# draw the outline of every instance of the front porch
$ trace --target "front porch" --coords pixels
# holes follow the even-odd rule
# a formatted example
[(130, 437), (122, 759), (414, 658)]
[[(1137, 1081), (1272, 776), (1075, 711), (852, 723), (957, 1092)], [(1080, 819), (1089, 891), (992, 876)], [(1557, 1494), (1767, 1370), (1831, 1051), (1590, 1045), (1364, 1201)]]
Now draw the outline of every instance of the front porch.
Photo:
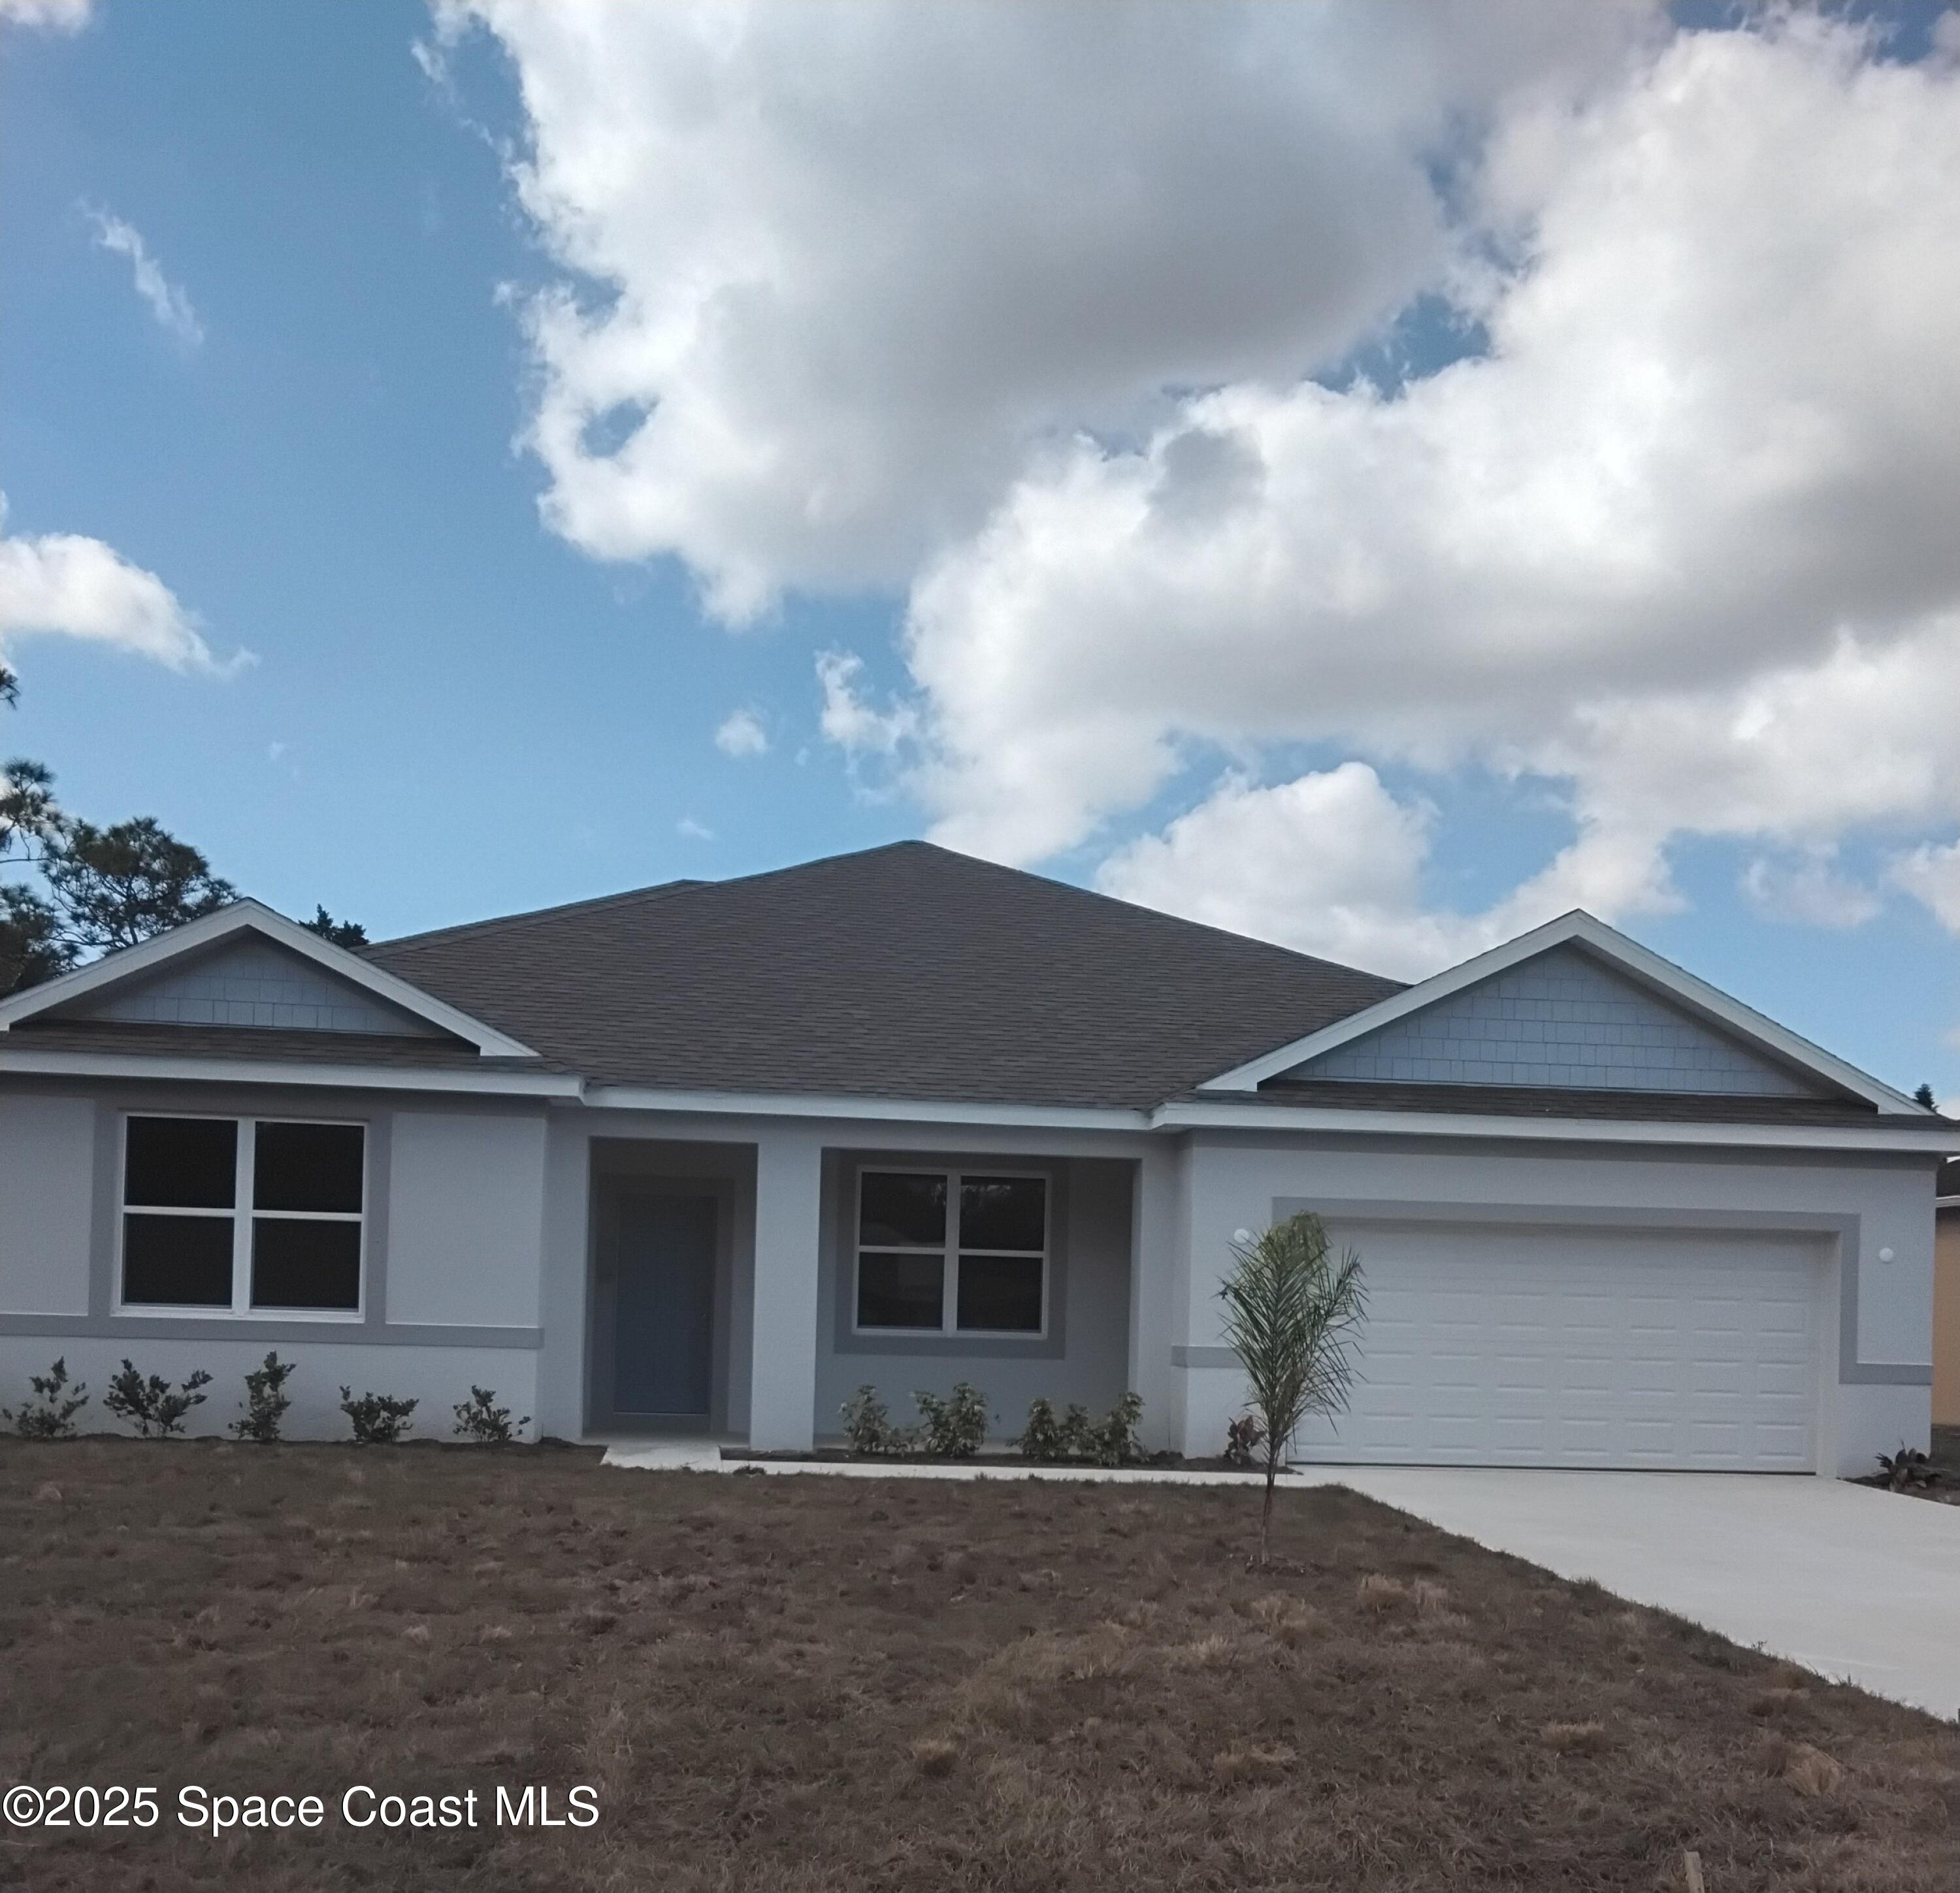
[(898, 1422), (912, 1417), (915, 1389), (944, 1393), (964, 1379), (986, 1395), (994, 1443), (1019, 1433), (1034, 1398), (1105, 1411), (1140, 1379), (1139, 1156), (1051, 1147), (928, 1148), (773, 1127), (750, 1140), (606, 1135), (585, 1138), (588, 1262), (584, 1306), (581, 1436), (589, 1440), (717, 1443), (791, 1452), (841, 1439), (840, 1405), (861, 1385), (873, 1386)]

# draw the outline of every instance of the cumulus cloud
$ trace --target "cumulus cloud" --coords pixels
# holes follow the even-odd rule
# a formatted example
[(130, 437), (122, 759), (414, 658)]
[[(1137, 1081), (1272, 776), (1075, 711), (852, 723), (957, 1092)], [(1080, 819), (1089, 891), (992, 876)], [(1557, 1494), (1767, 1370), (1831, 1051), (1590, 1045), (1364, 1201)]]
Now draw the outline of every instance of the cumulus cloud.
[(731, 759), (756, 756), (765, 753), (770, 746), (768, 733), (758, 713), (744, 707), (731, 712), (716, 728), (713, 737), (717, 747)]
[(1952, 667), (1960, 555), (1950, 505), (1960, 483), (1960, 437), (1942, 418), (1960, 401), (1960, 346), (1943, 311), (1960, 291), (1960, 81), (1952, 71), (1871, 64), (1850, 33), (1813, 24), (1774, 32), (1687, 34), (1634, 81), (1583, 110), (1524, 116), (1497, 142), (1482, 196), (1487, 218), (1521, 229), (1519, 266), (1488, 286), (1480, 307), (1491, 348), (1398, 390), (1242, 383), (1192, 398), (1144, 444), (1117, 449), (1085, 437), (1020, 480), (982, 532), (943, 555), (913, 591), (910, 654), (937, 753), (924, 778), (948, 839), (1022, 860), (1071, 845), (1159, 787), (1178, 762), (1172, 738), (1332, 738), (1442, 765), (1480, 752), (1573, 776), (1583, 801), (1634, 807), (1617, 788), (1637, 776), (1694, 826), (1713, 777), (1736, 822), (1837, 824), (1875, 811), (1952, 802), (1949, 742), (1886, 742), (1840, 772), (1796, 746), (1835, 683), (1886, 696), (1881, 724), (1927, 733), (1898, 682)]
[(196, 346), (205, 339), (202, 325), (184, 290), (167, 281), (158, 262), (149, 251), (141, 234), (127, 221), (98, 208), (85, 212), (94, 230), (97, 247), (126, 259), (131, 265), (134, 287), (160, 326), (189, 346)]
[(1241, 775), (1228, 776), (1208, 798), (1156, 834), (1141, 837), (1107, 857), (1096, 877), (1100, 889), (1118, 897), (1391, 975), (1418, 979), (1578, 907), (1611, 912), (1665, 910), (1675, 898), (1654, 880), (1657, 857), (1650, 836), (1590, 827), (1538, 874), (1485, 910), (1467, 914), (1429, 908), (1424, 886), (1437, 811), (1424, 798), (1396, 799), (1368, 764), (1352, 762), (1274, 786), (1258, 787)]
[(1147, 425), (1169, 388), (1277, 376), (1338, 354), (1447, 270), (1456, 251), (1430, 173), (1465, 124), (1542, 85), (1564, 86), (1609, 64), (1653, 9), (1634, 0), (1557, 10), (1513, 0), (1389, 14), (1365, 0), (1309, 8), (875, 4), (845, 6), (619, 7), (609, 0), (438, 0), (438, 46), (480, 23), (498, 37), (518, 73), (530, 142), (512, 176), (522, 204), (568, 278), (523, 306), (542, 390), (525, 437), (547, 472), (546, 518), (571, 541), (605, 558), (676, 553), (698, 571), (718, 612), (750, 616), (787, 586), (903, 585), (931, 547), (979, 523), (1032, 450), (1081, 427), (1118, 431)]
[(100, 539), (68, 534), (5, 536), (5, 501), (0, 495), (0, 649), (17, 638), (37, 634), (59, 634), (118, 647), (177, 670), (228, 675), (256, 660), (243, 651), (223, 661), (215, 657), (194, 617), (157, 575), (131, 563)]
[(1855, 928), (1876, 918), (1882, 907), (1877, 891), (1837, 873), (1828, 850), (1790, 861), (1759, 855), (1748, 862), (1739, 880), (1743, 892), (1761, 913), (1774, 920), (1836, 930)]
[(1892, 877), (1896, 884), (1922, 902), (1948, 931), (1960, 935), (1960, 842), (1946, 846), (1923, 845), (1900, 857), (1892, 865)]
[(72, 32), (78, 30), (87, 23), (92, 10), (92, 0), (0, 0), (0, 24), (11, 23), (23, 26)]
[[(530, 134), (514, 184), (564, 277), (523, 306), (539, 389), (528, 428), (554, 530), (600, 558), (682, 557), (727, 619), (752, 616), (786, 587), (904, 589), (905, 689), (873, 702), (852, 653), (819, 660), (822, 732), (853, 759), (882, 759), (953, 846), (1020, 863), (1100, 841), (1220, 749), (1244, 765), (1160, 834), (1117, 850), (1102, 877), (1115, 890), (1408, 970), (1577, 903), (1618, 919), (1676, 905), (1668, 851), (1685, 834), (1743, 841), (1751, 897), (1810, 924), (1851, 924), (1879, 899), (1830, 865), (1842, 837), (1869, 826), (1908, 837), (1887, 883), (1943, 911), (1939, 858), (1960, 818), (1960, 39), (1914, 65), (1882, 56), (1868, 33), (1815, 13), (1765, 8), (1718, 30), (1674, 30), (1651, 8), (1434, 7), (1392, 19), (1379, 7), (616, 9), (596, 0), (442, 0), (438, 38), (486, 26), (513, 58)], [(1487, 914), (1429, 914), (1420, 883), (1434, 815), (1391, 797), (1369, 762), (1435, 772), (1476, 765), (1563, 797), (1571, 842)], [(1459, 359), (1374, 377), (1423, 307), (1475, 341)], [(1265, 749), (1306, 740), (1367, 762), (1262, 788)], [(1266, 851), (1295, 864), (1291, 896), (1242, 884)], [(1328, 837), (1346, 819), (1373, 846)]]

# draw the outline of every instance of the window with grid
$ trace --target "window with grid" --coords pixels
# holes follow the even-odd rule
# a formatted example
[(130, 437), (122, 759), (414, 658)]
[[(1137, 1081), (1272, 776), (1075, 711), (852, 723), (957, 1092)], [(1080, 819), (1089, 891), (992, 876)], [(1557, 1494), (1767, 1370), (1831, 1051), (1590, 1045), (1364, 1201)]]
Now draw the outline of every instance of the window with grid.
[(132, 1115), (125, 1120), (119, 1303), (126, 1308), (186, 1309), (205, 1313), (355, 1316), (361, 1312), (364, 1227), (365, 1131), (360, 1124), (255, 1118)]
[(1048, 1245), (1048, 1179), (1036, 1172), (865, 1169), (858, 1178), (854, 1324), (859, 1331), (1038, 1337), (1046, 1331)]

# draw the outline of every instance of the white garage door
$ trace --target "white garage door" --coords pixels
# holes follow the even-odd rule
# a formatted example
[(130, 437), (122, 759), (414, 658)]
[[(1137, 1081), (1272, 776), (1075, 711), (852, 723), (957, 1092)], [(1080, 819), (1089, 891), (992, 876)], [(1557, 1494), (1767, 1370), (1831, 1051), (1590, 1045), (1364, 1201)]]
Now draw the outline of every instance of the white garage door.
[(1351, 1242), (1361, 1254), (1370, 1300), (1350, 1411), (1336, 1422), (1312, 1421), (1297, 1442), (1297, 1457), (1328, 1462), (1804, 1471), (1815, 1467), (1814, 1304), (1823, 1257), (1814, 1239), (1370, 1222), (1328, 1226), (1336, 1246)]

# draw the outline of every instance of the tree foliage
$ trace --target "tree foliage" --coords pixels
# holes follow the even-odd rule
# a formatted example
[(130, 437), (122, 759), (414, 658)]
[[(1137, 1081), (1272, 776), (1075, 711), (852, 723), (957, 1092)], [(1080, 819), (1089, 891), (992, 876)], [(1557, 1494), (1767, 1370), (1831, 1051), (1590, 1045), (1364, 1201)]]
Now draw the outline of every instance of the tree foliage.
[(201, 851), (168, 834), (154, 819), (145, 816), (103, 829), (77, 819), (43, 861), (44, 873), (64, 921), (63, 931), (79, 953), (104, 953), (129, 946), (221, 908), (237, 898), (233, 885), (215, 875)]
[(312, 920), (302, 921), (300, 924), (335, 946), (351, 950), (369, 944), (364, 927), (360, 922), (335, 920), (323, 905), (317, 905), (317, 915)]
[(1344, 1410), (1353, 1376), (1349, 1349), (1366, 1315), (1366, 1299), (1359, 1255), (1351, 1249), (1335, 1261), (1320, 1219), (1303, 1212), (1233, 1246), (1233, 1266), (1217, 1293), (1224, 1306), (1223, 1337), (1238, 1357), (1249, 1386), (1251, 1409), (1263, 1429), (1265, 1481), (1256, 1561), (1267, 1563), (1276, 1475), (1288, 1440), (1303, 1419), (1312, 1414)]

